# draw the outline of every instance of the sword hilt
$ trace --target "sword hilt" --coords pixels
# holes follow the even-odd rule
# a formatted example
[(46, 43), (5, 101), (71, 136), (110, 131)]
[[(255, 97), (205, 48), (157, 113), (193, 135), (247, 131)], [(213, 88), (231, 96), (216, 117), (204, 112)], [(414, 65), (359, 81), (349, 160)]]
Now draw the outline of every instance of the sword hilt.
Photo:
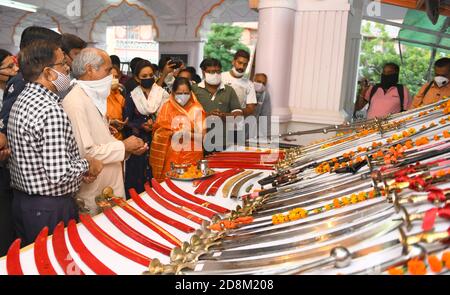
[(415, 245), (421, 242), (429, 244), (446, 240), (450, 237), (450, 235), (449, 231), (437, 232), (424, 232), (416, 234), (409, 236), (407, 236), (403, 229), (400, 226), (399, 230), (400, 234), (400, 241), (403, 247), (403, 253), (406, 254), (408, 253), (409, 246)]

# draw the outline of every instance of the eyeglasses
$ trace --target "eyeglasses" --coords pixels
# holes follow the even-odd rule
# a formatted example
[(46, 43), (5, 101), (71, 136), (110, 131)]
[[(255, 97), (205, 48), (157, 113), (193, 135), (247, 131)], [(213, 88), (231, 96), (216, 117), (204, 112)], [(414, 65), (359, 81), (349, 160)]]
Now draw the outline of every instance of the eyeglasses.
[(57, 66), (59, 65), (64, 66), (68, 66), (67, 60), (65, 58), (62, 62), (58, 63), (50, 64), (49, 67)]

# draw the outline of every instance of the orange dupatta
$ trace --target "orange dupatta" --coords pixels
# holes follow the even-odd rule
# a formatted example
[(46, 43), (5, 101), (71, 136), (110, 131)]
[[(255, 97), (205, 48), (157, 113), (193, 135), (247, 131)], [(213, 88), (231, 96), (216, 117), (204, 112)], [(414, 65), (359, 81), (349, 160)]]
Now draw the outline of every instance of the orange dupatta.
[(153, 127), (153, 137), (151, 145), (150, 155), (149, 159), (153, 174), (153, 176), (157, 181), (161, 182), (166, 178), (166, 174), (170, 169), (170, 163), (181, 164), (195, 164), (203, 158), (203, 150), (197, 151), (193, 150), (195, 140), (191, 138), (191, 151), (182, 150), (178, 151), (174, 150), (171, 144), (173, 134), (183, 128), (172, 126), (172, 120), (178, 116), (182, 116), (187, 117), (190, 123), (190, 130), (194, 133), (195, 127), (196, 112), (201, 112), (202, 133), (205, 129), (204, 128), (205, 113), (201, 105), (193, 93), (192, 94), (186, 108), (184, 108), (177, 103), (172, 94), (166, 103), (162, 106), (155, 123)]

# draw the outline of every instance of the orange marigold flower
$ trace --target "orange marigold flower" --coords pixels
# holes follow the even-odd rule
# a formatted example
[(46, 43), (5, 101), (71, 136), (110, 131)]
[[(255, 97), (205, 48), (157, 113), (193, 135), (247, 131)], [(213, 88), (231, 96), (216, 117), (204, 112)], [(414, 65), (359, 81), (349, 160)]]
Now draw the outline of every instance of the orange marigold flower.
[(435, 141), (437, 141), (441, 138), (440, 137), (439, 135), (435, 135), (434, 138)]
[(439, 273), (441, 272), (443, 267), (442, 262), (436, 257), (438, 256), (433, 255), (432, 256), (428, 256), (428, 263), (431, 269), (434, 273)]
[(409, 260), (407, 264), (409, 273), (413, 275), (425, 275), (427, 271), (426, 270), (426, 266), (424, 262), (420, 260), (416, 259)]
[(383, 157), (384, 156), (382, 151), (381, 150), (376, 153), (377, 157)]
[(444, 139), (445, 138), (450, 138), (450, 132), (446, 130), (443, 132)]
[(442, 261), (445, 265), (447, 269), (450, 269), (450, 251), (445, 251), (442, 255), (441, 259)]
[(333, 207), (335, 208), (339, 208), (341, 207), (339, 199), (335, 198), (334, 200), (333, 198)]
[(389, 275), (404, 275), (404, 270), (401, 268), (390, 268), (388, 271)]
[(328, 204), (324, 206), (324, 210), (327, 211), (331, 210), (332, 208), (330, 204)]
[(374, 198), (375, 194), (376, 193), (372, 190), (373, 191), (369, 191), (368, 196), (369, 200), (370, 199)]
[(349, 205), (350, 203), (350, 199), (347, 197), (342, 197), (341, 200), (344, 206), (345, 205)]

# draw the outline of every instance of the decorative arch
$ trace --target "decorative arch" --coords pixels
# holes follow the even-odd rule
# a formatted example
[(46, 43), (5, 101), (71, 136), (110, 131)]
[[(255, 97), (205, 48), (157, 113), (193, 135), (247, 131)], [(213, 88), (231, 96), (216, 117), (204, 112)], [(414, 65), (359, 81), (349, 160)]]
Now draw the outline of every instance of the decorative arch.
[(216, 9), (221, 6), (224, 2), (224, 0), (221, 0), (216, 3), (212, 5), (209, 9), (209, 10), (202, 14), (201, 18), (200, 18), (199, 22), (196, 27), (195, 32), (195, 37), (199, 37), (199, 34), (205, 20), (207, 16), (208, 16)]
[(136, 3), (131, 3), (127, 0), (122, 0), (121, 2), (109, 5), (102, 10), (97, 15), (93, 20), (89, 31), (89, 38), (90, 42), (93, 42), (92, 34), (96, 24), (99, 19), (108, 11), (112, 9), (117, 8), (123, 4), (124, 4), (130, 7), (133, 7), (141, 11), (152, 20), (152, 25), (154, 29), (156, 32), (156, 36), (158, 39), (159, 35), (159, 28), (157, 25), (155, 16), (148, 11), (145, 7), (143, 7)]
[[(32, 15), (40, 15), (32, 12), (26, 12), (20, 17), (14, 25), (13, 28), (11, 35), (11, 38), (12, 44), (15, 44), (14, 39), (17, 33), (17, 29), (22, 22), (26, 20), (26, 18)], [(56, 26), (58, 29), (59, 33), (63, 34), (61, 27), (61, 25), (57, 18), (48, 14), (45, 14), (45, 16), (49, 17)]]

